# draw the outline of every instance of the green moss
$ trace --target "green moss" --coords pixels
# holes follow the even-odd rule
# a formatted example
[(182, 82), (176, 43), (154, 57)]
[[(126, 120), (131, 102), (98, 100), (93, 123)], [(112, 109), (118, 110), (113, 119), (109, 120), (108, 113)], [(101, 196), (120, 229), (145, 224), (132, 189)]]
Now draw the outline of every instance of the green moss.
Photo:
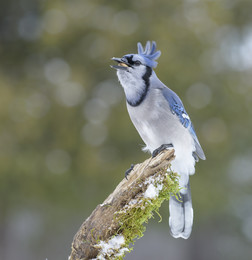
[[(145, 223), (148, 223), (148, 220), (153, 217), (155, 211), (160, 217), (160, 221), (163, 219), (159, 213), (159, 209), (164, 200), (169, 200), (171, 195), (176, 195), (179, 191), (178, 176), (179, 175), (170, 171), (167, 173), (160, 174), (161, 178), (155, 178), (159, 181), (154, 180), (153, 186), (157, 187), (157, 185), (162, 184), (162, 188), (159, 192), (158, 196), (152, 199), (148, 198), (144, 198), (143, 196), (136, 198), (136, 201), (125, 206), (123, 210), (116, 213), (115, 216), (115, 220), (119, 222), (121, 226), (119, 230), (118, 229), (118, 234), (123, 235), (125, 239), (125, 243), (124, 247), (127, 247), (131, 252), (134, 248), (129, 245), (133, 245), (135, 240), (143, 236), (144, 231), (146, 230)], [(123, 256), (115, 259), (123, 259)]]

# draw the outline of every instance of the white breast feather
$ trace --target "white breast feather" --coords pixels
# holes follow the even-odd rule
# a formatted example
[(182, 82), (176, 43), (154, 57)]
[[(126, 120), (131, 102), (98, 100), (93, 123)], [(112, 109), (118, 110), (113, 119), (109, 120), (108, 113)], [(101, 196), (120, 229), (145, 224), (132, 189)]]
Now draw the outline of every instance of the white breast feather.
[[(136, 107), (127, 106), (130, 117), (133, 123), (141, 137), (146, 144), (145, 151), (153, 152), (157, 148), (163, 144), (167, 144), (172, 143), (175, 151), (175, 160), (172, 161), (172, 169), (181, 175), (192, 175), (195, 171), (194, 167), (195, 161), (191, 153), (196, 150), (193, 139), (187, 128), (184, 127), (180, 122), (177, 116), (171, 113), (169, 106), (166, 100), (162, 100), (163, 96), (160, 96), (158, 90), (151, 90), (145, 101), (140, 106)], [(160, 101), (161, 106), (152, 100), (155, 98)]]

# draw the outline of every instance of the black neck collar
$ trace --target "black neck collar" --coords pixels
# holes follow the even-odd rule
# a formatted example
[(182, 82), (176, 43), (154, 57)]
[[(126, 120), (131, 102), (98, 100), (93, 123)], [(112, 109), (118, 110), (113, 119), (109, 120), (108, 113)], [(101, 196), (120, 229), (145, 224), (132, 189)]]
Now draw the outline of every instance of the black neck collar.
[(146, 71), (144, 75), (143, 74), (142, 78), (144, 81), (145, 86), (143, 91), (142, 94), (139, 99), (134, 102), (132, 102), (127, 99), (127, 102), (130, 106), (135, 107), (141, 104), (144, 100), (145, 99), (149, 89), (150, 83), (150, 77), (152, 74), (152, 68), (148, 66), (146, 66)]

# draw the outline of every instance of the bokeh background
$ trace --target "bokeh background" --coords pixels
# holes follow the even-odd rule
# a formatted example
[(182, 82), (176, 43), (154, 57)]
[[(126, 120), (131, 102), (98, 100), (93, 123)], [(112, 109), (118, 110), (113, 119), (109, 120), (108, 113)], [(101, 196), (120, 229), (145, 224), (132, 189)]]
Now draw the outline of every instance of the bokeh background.
[(199, 139), (208, 159), (197, 164), (196, 175), (191, 178), (192, 193), (195, 215), (193, 233), (188, 241), (172, 238), (169, 233), (168, 220), (168, 203), (164, 204), (161, 210), (163, 221), (158, 224), (158, 216), (149, 223), (144, 237), (136, 242), (134, 251), (127, 255), (126, 259), (189, 259), (193, 260), (210, 259), (248, 260), (252, 254), (252, 119), (252, 0), (178, 0), (174, 1), (156, 0), (119, 0), (115, 1), (89, 0), (9, 0), (0, 2), (0, 260), (67, 259), (73, 237), (84, 219), (88, 217), (97, 204), (102, 202), (124, 176), (124, 172), (131, 164), (143, 161), (149, 156), (141, 151), (143, 143), (131, 123), (126, 110), (124, 94), (110, 65), (112, 57), (136, 52), (137, 41), (155, 40), (162, 53), (156, 72), (161, 80), (179, 94), (194, 123)]

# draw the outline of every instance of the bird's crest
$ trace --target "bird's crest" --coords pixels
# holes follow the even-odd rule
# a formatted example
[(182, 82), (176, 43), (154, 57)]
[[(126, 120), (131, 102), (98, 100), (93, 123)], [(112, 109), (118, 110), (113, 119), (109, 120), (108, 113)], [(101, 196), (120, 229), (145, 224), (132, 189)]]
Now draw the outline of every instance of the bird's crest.
[(161, 51), (156, 51), (156, 42), (154, 41), (152, 41), (152, 43), (149, 41), (147, 41), (147, 42), (144, 49), (142, 45), (139, 41), (137, 45), (138, 47), (138, 54), (143, 57), (146, 61), (148, 66), (155, 68), (157, 66), (157, 62), (155, 60), (159, 58), (161, 54)]

